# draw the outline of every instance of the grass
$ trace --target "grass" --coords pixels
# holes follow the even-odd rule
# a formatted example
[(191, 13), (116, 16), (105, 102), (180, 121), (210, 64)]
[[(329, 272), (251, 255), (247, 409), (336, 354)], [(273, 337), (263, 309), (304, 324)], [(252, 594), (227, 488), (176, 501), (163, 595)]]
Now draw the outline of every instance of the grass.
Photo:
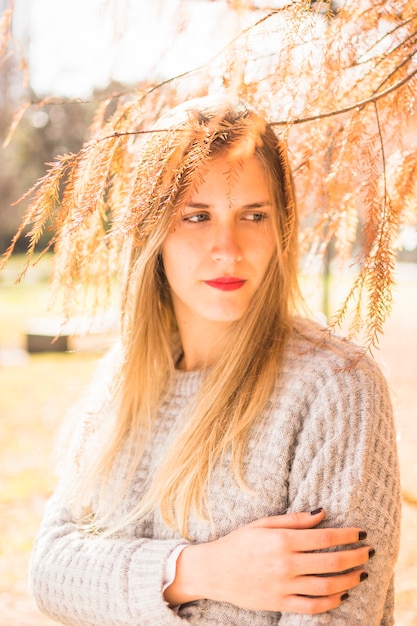
[(0, 481), (0, 625), (13, 624), (24, 626), (42, 626), (50, 623), (35, 609), (26, 585), (28, 559), (36, 531), (40, 521), (44, 504), (55, 483), (52, 454), (55, 436), (60, 422), (68, 409), (78, 396), (89, 378), (97, 358), (96, 353), (74, 353), (70, 354), (42, 354), (30, 356), (24, 364), (0, 368), (0, 413), (2, 417), (2, 428), (0, 434), (0, 455), (2, 459), (2, 469)]
[(2, 421), (0, 440), (1, 471), (0, 478), (0, 626), (47, 626), (55, 623), (43, 616), (36, 608), (28, 590), (27, 579), (28, 562), (35, 535), (41, 519), (45, 502), (55, 485), (53, 452), (55, 438), (61, 422), (67, 411), (79, 396), (90, 378), (103, 347), (102, 338), (98, 337), (93, 342), (81, 341), (79, 349), (66, 353), (47, 353), (28, 355), (21, 350), (25, 345), (25, 332), (31, 318), (55, 318), (50, 306), (48, 288), (49, 265), (47, 259), (32, 269), (22, 284), (16, 285), (12, 282), (24, 263), (17, 257), (0, 277), (0, 345), (5, 363), (0, 360), (0, 413)]
[[(46, 500), (55, 484), (52, 454), (56, 434), (63, 417), (68, 409), (78, 397), (91, 375), (103, 345), (100, 341), (87, 344), (84, 340), (73, 352), (62, 354), (49, 353), (24, 356), (18, 365), (0, 365), (0, 413), (1, 417), (0, 442), (1, 471), (0, 480), (0, 626), (51, 626), (55, 623), (40, 614), (31, 598), (27, 584), (27, 570), (30, 553)], [(399, 448), (403, 479), (404, 506), (401, 551), (397, 569), (396, 626), (417, 626), (417, 466), (414, 459), (417, 446), (416, 426), (414, 416), (417, 400), (416, 372), (417, 368), (417, 267), (401, 270), (394, 312), (386, 327), (377, 358), (381, 362), (392, 389), (400, 437)], [(48, 263), (42, 264), (29, 274), (27, 281), (18, 286), (13, 286), (12, 278), (21, 262), (17, 259), (0, 283), (0, 348), (18, 349), (24, 345), (24, 334), (29, 318), (52, 315), (48, 308)]]

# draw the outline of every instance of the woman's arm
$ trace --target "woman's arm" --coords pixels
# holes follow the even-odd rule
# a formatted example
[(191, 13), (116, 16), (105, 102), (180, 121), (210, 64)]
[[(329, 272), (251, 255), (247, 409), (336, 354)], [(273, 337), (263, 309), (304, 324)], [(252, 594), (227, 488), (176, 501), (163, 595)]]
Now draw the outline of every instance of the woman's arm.
[(56, 494), (47, 505), (44, 518), (32, 556), (30, 567), (30, 580), (33, 593), (40, 609), (53, 619), (74, 626), (156, 626), (174, 626), (182, 623), (167, 606), (162, 594), (166, 560), (175, 547), (185, 542), (178, 540), (163, 540), (111, 538), (101, 539), (83, 534), (75, 527), (70, 512), (60, 504), (59, 498)]
[[(212, 543), (187, 547), (179, 557), (176, 580), (165, 592), (166, 599), (173, 604), (204, 598), (232, 603), (244, 608), (282, 612), (279, 625), (293, 626), (334, 623), (338, 624), (375, 626), (392, 624), (392, 576), (398, 549), (400, 502), (398, 467), (392, 409), (386, 384), (378, 369), (367, 358), (355, 368), (345, 369), (340, 361), (335, 365), (331, 358), (333, 369), (321, 360), (307, 380), (307, 385), (314, 385), (317, 391), (308, 395), (310, 407), (297, 441), (289, 479), (289, 511), (305, 511), (322, 503), (326, 511), (315, 518), (309, 514), (270, 517), (247, 525)], [(347, 552), (343, 547), (354, 548), (360, 528), (367, 532), (366, 547)], [(330, 553), (313, 554), (309, 551), (330, 548)], [(346, 575), (333, 575), (353, 567), (358, 568)], [(367, 564), (370, 548), (375, 549), (375, 555)], [(314, 528), (320, 521), (329, 531)], [(317, 570), (317, 557), (323, 560)]]
[[(324, 519), (325, 512), (321, 509), (312, 513), (297, 513), (260, 519), (241, 528), (213, 542), (190, 546), (184, 549), (177, 562), (177, 573), (174, 581), (165, 591), (165, 597), (170, 604), (174, 605), (204, 598), (221, 602), (228, 602), (249, 610), (286, 611), (308, 614), (322, 613), (338, 606), (347, 598), (347, 592), (359, 584), (364, 573), (363, 564), (368, 561), (370, 548), (364, 545), (358, 546), (362, 531), (356, 528), (318, 530), (314, 528)], [(318, 553), (312, 551), (350, 544), (355, 544), (339, 553)], [(352, 568), (356, 568), (354, 572), (342, 573)], [(322, 576), (325, 572), (332, 576)]]
[(351, 593), (349, 599), (332, 612), (330, 622), (328, 616), (318, 616), (307, 619), (291, 614), (283, 614), (279, 626), (300, 626), (304, 624), (311, 626), (330, 623), (353, 626), (389, 626), (394, 623), (393, 573), (398, 552), (400, 528), (400, 486), (395, 429), (390, 398), (386, 382), (375, 363), (371, 359), (365, 358), (354, 367), (339, 362), (338, 367), (317, 366), (315, 372), (317, 394), (299, 437), (293, 461), (289, 484), (289, 511), (304, 510), (318, 502), (326, 509), (326, 517), (322, 525), (330, 527), (357, 526), (367, 531), (367, 543), (375, 549), (375, 555), (366, 567), (369, 578)]
[(98, 425), (98, 412), (104, 401), (109, 405), (111, 400), (110, 388), (114, 371), (121, 358), (120, 346), (116, 345), (103, 359), (93, 380), (85, 395), (72, 411), (66, 423), (61, 438), (64, 445), (61, 484), (57, 491), (47, 504), (42, 524), (33, 550), (30, 567), (30, 580), (33, 593), (41, 610), (54, 619), (73, 626), (156, 626), (174, 626), (181, 623), (164, 601), (162, 590), (165, 579), (165, 567), (168, 557), (177, 546), (186, 542), (175, 539), (163, 541), (137, 537), (101, 538), (82, 533), (75, 524), (70, 510), (62, 503), (67, 499), (61, 495), (73, 478), (81, 473), (80, 458), (89, 454), (90, 446)]

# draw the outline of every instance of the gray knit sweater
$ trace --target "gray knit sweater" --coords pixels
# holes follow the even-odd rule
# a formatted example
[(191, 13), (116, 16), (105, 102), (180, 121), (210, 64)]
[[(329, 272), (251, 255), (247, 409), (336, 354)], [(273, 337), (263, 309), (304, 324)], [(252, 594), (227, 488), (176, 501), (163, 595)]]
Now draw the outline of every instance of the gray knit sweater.
[[(55, 494), (49, 502), (32, 557), (30, 572), (32, 589), (41, 610), (61, 623), (77, 626), (172, 626), (184, 624), (244, 626), (292, 626), (328, 624), (372, 626), (393, 624), (393, 570), (399, 543), (400, 496), (395, 434), (390, 399), (384, 379), (372, 359), (364, 358), (358, 366), (346, 369), (356, 350), (350, 343), (330, 339), (331, 348), (312, 342), (310, 336), (319, 333), (309, 323), (301, 323), (288, 348), (285, 371), (267, 408), (252, 433), (244, 466), (245, 476), (254, 493), (241, 491), (226, 472), (215, 471), (210, 488), (210, 504), (217, 535), (223, 535), (258, 518), (293, 511), (308, 511), (321, 506), (326, 509), (325, 526), (356, 526), (367, 530), (369, 543), (377, 552), (367, 566), (369, 578), (350, 592), (350, 597), (337, 609), (317, 616), (245, 610), (229, 604), (206, 600), (182, 605), (177, 617), (162, 599), (162, 588), (167, 558), (176, 546), (185, 541), (164, 524), (157, 513), (144, 523), (133, 525), (116, 537), (102, 539), (80, 534), (74, 525), (71, 515)], [(130, 508), (142, 493), (144, 478), (152, 472), (171, 433), (199, 388), (201, 373), (177, 371), (171, 390), (158, 411), (152, 435), (152, 445), (147, 449), (135, 482), (125, 498), (125, 506)], [(199, 520), (190, 519), (191, 542), (205, 542), (212, 537), (210, 529)]]

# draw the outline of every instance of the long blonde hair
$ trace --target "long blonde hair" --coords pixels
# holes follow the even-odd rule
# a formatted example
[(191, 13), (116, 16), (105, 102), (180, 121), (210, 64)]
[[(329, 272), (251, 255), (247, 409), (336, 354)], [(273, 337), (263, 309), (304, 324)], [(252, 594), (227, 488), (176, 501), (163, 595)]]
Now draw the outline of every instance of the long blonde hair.
[[(207, 487), (215, 464), (231, 450), (231, 470), (238, 483), (245, 488), (242, 466), (250, 430), (261, 414), (273, 390), (282, 365), (298, 295), (298, 226), (291, 174), (284, 146), (267, 123), (240, 101), (214, 100), (204, 98), (184, 104), (159, 123), (162, 132), (154, 132), (145, 147), (136, 174), (136, 190), (132, 195), (130, 209), (135, 218), (122, 301), (122, 332), (123, 360), (112, 391), (116, 415), (106, 436), (107, 442), (79, 475), (76, 499), (84, 508), (99, 484), (99, 495), (90, 529), (104, 528), (117, 508), (117, 502), (132, 481), (143, 453), (161, 395), (175, 368), (175, 356), (180, 348), (178, 331), (160, 253), (162, 243), (190, 191), (204, 175), (204, 164), (214, 156), (228, 152), (238, 160), (255, 154), (264, 167), (273, 198), (276, 251), (263, 281), (243, 318), (232, 324), (225, 338), (228, 349), (221, 354), (214, 366), (204, 373), (202, 385), (186, 427), (162, 460), (142, 500), (116, 523), (118, 528), (143, 518), (159, 505), (164, 522), (187, 536), (187, 518), (192, 509), (207, 519), (210, 515), (207, 505)], [(115, 460), (120, 457), (121, 448), (126, 449), (123, 488), (110, 496), (110, 477)]]

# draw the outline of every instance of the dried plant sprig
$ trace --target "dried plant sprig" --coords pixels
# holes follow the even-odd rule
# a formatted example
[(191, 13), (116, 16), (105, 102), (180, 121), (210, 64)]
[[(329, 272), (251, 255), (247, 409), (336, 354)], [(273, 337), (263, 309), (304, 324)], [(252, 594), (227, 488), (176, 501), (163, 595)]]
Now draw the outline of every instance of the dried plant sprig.
[[(417, 86), (417, 16), (410, 2), (399, 0), (394, 5), (383, 0), (366, 0), (360, 3), (347, 0), (333, 17), (326, 2), (311, 11), (311, 3), (303, 0), (279, 9), (257, 10), (253, 20), (206, 64), (160, 82), (106, 96), (99, 102), (88, 140), (77, 155), (63, 155), (30, 193), (32, 199), (20, 229), (6, 255), (10, 255), (17, 238), (31, 223), (29, 255), (33, 254), (45, 227), (55, 232), (48, 246), (55, 246), (57, 256), (55, 286), (62, 282), (69, 293), (78, 285), (109, 273), (126, 238), (147, 236), (161, 212), (178, 199), (182, 152), (187, 139), (187, 131), (169, 135), (162, 122), (155, 124), (159, 116), (181, 100), (208, 92), (212, 84), (231, 95), (241, 97), (267, 117), (289, 144), (300, 212), (310, 225), (302, 232), (303, 246), (324, 255), (332, 242), (338, 259), (344, 263), (355, 254), (357, 276), (333, 323), (338, 324), (353, 313), (352, 330), (365, 332), (367, 343), (374, 345), (390, 310), (398, 229), (407, 220), (416, 220), (416, 149), (402, 144), (401, 138), (417, 108), (415, 94)], [(203, 136), (186, 156), (197, 181), (201, 176), (210, 139)], [(137, 149), (143, 138), (153, 137), (142, 162)], [(236, 0), (229, 10), (250, 11), (251, 2)], [(177, 175), (168, 182), (164, 174), (167, 163)], [(359, 255), (354, 250), (358, 227), (362, 232)], [(108, 115), (110, 101), (115, 113)], [(143, 209), (152, 206), (151, 215)], [(217, 76), (222, 75), (222, 88)]]
[(14, 0), (9, 1), (9, 7), (6, 9), (4, 11), (0, 18), (0, 64), (4, 63), (8, 56), (8, 47), (11, 40), (11, 22), (13, 14), (14, 6)]
[(54, 163), (49, 164), (50, 168), (43, 178), (38, 180), (33, 187), (20, 198), (15, 204), (33, 195), (33, 200), (29, 205), (23, 217), (22, 221), (18, 230), (14, 236), (0, 263), (0, 269), (3, 269), (14, 250), (16, 243), (28, 225), (32, 225), (27, 235), (29, 242), (27, 253), (28, 260), (23, 270), (18, 278), (19, 280), (23, 277), (31, 263), (35, 248), (46, 227), (50, 219), (57, 219), (57, 212), (59, 212), (59, 190), (69, 170), (74, 167), (78, 156), (70, 153), (59, 157)]

